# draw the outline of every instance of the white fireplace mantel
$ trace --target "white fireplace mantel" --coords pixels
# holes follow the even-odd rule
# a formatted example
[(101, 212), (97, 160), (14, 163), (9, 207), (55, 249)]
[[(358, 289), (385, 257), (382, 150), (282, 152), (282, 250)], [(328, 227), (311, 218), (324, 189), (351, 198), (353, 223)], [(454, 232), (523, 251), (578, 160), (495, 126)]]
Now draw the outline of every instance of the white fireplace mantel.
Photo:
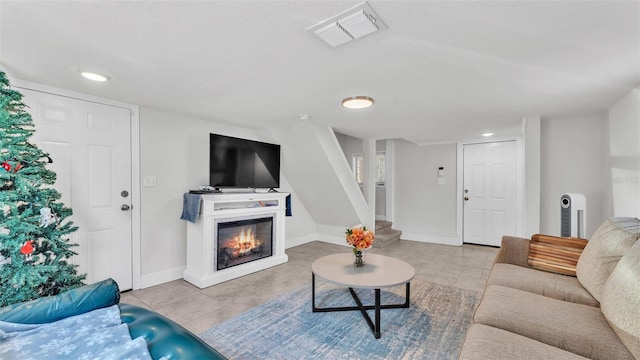
[[(288, 193), (272, 192), (274, 193), (226, 193), (201, 195), (201, 206), (200, 213), (195, 224), (188, 222), (187, 229), (187, 265), (183, 275), (184, 279), (200, 288), (207, 287), (287, 262), (289, 257), (285, 254), (285, 200)], [(265, 217), (273, 217), (273, 247), (272, 256), (256, 260), (221, 270), (216, 271), (217, 251), (217, 224), (223, 222)]]

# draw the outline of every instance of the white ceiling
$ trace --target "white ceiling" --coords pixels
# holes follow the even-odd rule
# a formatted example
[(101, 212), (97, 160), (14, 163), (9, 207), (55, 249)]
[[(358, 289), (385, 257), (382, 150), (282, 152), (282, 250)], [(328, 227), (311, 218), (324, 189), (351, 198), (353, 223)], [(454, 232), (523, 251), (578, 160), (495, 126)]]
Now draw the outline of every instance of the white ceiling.
[[(74, 91), (211, 120), (241, 125), (276, 126), (299, 121), (299, 114), (311, 114), (311, 122), (333, 126), (338, 131), (357, 137), (404, 138), (417, 144), (478, 137), (481, 131), (492, 130), (499, 135), (519, 127), (521, 117), (538, 115), (548, 118), (577, 116), (605, 111), (640, 82), (640, 1), (368, 1), (389, 28), (333, 49), (305, 29), (360, 3), (356, 1), (90, 1), (0, 1), (0, 62), (4, 71), (17, 78)], [(341, 98), (363, 94), (375, 98), (375, 106), (358, 112), (340, 107)], [(107, 72), (113, 79), (106, 83), (91, 83), (77, 75), (78, 68)]]

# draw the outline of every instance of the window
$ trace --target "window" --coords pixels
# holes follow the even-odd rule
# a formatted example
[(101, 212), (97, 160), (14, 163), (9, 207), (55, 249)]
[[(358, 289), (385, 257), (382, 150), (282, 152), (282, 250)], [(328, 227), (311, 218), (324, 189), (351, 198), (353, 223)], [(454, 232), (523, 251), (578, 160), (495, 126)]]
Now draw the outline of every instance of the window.
[(352, 166), (355, 179), (358, 184), (361, 185), (363, 184), (364, 176), (363, 177), (364, 167), (364, 155), (362, 154), (353, 154), (353, 166)]
[[(385, 152), (380, 152), (376, 154), (375, 163), (375, 179), (376, 185), (384, 186), (385, 182)], [(352, 157), (353, 164), (352, 165), (354, 175), (356, 182), (360, 185), (362, 185), (364, 181), (364, 154), (353, 154)]]
[(375, 171), (375, 177), (376, 185), (383, 186), (385, 185), (385, 154), (386, 153), (382, 152), (376, 154), (375, 165), (376, 166)]

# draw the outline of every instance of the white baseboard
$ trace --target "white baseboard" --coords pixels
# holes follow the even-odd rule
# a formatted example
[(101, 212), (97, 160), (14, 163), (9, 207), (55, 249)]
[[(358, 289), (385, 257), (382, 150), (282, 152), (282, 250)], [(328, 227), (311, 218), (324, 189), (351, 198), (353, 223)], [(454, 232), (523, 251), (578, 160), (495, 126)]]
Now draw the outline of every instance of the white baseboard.
[(404, 240), (409, 240), (421, 242), (440, 244), (458, 246), (462, 246), (461, 236), (455, 235), (448, 235), (430, 234), (407, 232), (403, 230), (401, 238)]
[(337, 236), (328, 234), (314, 233), (305, 236), (287, 240), (287, 248), (296, 246), (315, 241), (319, 241), (332, 244), (347, 246), (344, 236)]
[(386, 216), (384, 215), (375, 215), (375, 220), (387, 221), (386, 220)]
[(141, 289), (153, 286), (183, 278), (183, 274), (186, 266), (181, 266), (170, 269), (153, 273), (152, 274), (142, 275), (140, 279), (140, 287)]
[(290, 239), (286, 239), (285, 242), (285, 249), (311, 242), (316, 240), (317, 239), (317, 235), (316, 233), (313, 233)]
[(346, 245), (345, 241), (345, 237), (346, 227), (318, 224), (316, 227), (316, 240), (334, 244), (342, 245)]
[(345, 238), (341, 237), (340, 238), (323, 234), (317, 234), (317, 241), (321, 241), (327, 243), (338, 245), (349, 246), (346, 242)]

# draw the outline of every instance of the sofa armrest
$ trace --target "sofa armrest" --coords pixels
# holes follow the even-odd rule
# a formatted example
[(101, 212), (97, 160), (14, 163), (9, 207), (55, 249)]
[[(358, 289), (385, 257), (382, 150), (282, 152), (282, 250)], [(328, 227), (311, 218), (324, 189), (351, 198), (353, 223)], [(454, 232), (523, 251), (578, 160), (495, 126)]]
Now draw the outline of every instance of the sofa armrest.
[(54, 296), (44, 297), (29, 301), (6, 306), (0, 309), (0, 321), (27, 324), (38, 324), (54, 322), (69, 317), (85, 313), (93, 310), (111, 306), (118, 303), (120, 298), (120, 293), (117, 283), (112, 279), (108, 279), (103, 281), (69, 290)]
[(530, 240), (525, 238), (510, 236), (503, 236), (500, 249), (493, 263), (504, 263), (522, 266), (525, 267), (529, 267), (528, 263), (528, 259)]
[(576, 238), (566, 238), (548, 235), (536, 234), (530, 240), (525, 238), (510, 236), (503, 236), (501, 247), (493, 263), (505, 263), (573, 276), (575, 276), (575, 270), (577, 262), (588, 240)]
[(119, 305), (122, 321), (128, 325), (130, 334), (133, 339), (141, 336), (145, 339), (150, 354), (153, 359), (165, 359), (169, 360), (184, 359), (194, 359), (223, 360), (227, 358), (218, 352), (192, 333), (171, 320), (153, 311), (138, 306), (120, 303)]

